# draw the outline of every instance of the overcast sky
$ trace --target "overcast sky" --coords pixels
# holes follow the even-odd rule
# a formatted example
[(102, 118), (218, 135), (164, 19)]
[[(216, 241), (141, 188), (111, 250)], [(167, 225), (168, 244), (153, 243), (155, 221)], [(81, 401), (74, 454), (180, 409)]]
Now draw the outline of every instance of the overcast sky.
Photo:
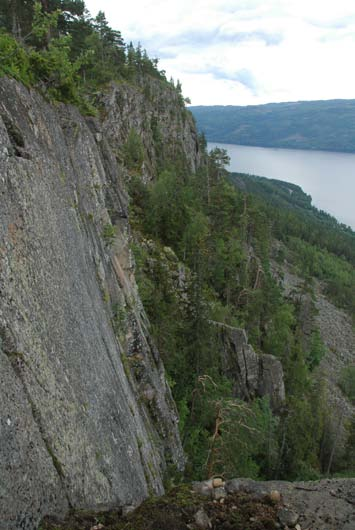
[(93, 16), (103, 9), (111, 27), (120, 30), (125, 41), (141, 42), (149, 55), (160, 59), (160, 68), (166, 70), (167, 76), (182, 81), (184, 95), (190, 97), (194, 105), (232, 104), (242, 105), (272, 102), (340, 98), (355, 98), (355, 0), (137, 0), (120, 2), (113, 0), (86, 0), (86, 5)]

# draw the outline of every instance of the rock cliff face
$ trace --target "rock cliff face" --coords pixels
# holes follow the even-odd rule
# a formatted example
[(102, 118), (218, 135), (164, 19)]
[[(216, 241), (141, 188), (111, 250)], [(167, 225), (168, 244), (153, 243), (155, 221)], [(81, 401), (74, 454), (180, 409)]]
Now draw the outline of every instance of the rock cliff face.
[[(159, 160), (153, 136), (159, 126), (162, 133), (160, 156), (172, 156), (173, 145), (193, 170), (199, 161), (195, 130), (191, 119), (168, 91), (154, 96), (124, 85), (113, 88), (101, 101), (102, 119), (84, 118), (72, 106), (50, 106), (36, 92), (28, 90), (14, 81), (0, 79), (0, 457), (0, 526), (2, 530), (35, 528), (46, 513), (62, 515), (70, 508), (100, 508), (136, 505), (149, 494), (163, 492), (163, 475), (168, 463), (182, 469), (184, 460), (178, 433), (176, 410), (165, 378), (162, 363), (149, 335), (147, 319), (138, 296), (134, 278), (134, 268), (128, 245), (127, 197), (123, 185), (125, 174), (118, 162), (120, 149), (133, 126), (146, 146), (145, 177), (151, 179)], [(167, 120), (161, 110), (162, 105), (175, 119)]]
[(193, 117), (184, 107), (183, 101), (177, 92), (170, 87), (157, 80), (145, 78), (143, 88), (140, 90), (126, 83), (113, 85), (109, 93), (100, 97), (102, 131), (116, 154), (126, 140), (130, 130), (134, 129), (140, 133), (143, 143), (146, 156), (144, 161), (142, 175), (145, 180), (149, 180), (155, 177), (159, 163), (163, 160), (176, 160), (180, 158), (181, 164), (195, 172), (200, 162), (200, 156), (197, 133)]
[(283, 373), (281, 362), (272, 355), (264, 354), (258, 355), (248, 342), (245, 330), (219, 324), (223, 344), (222, 353), (222, 362), (226, 376), (232, 380), (234, 396), (247, 400), (257, 397), (269, 396), (271, 407), (275, 410), (279, 409), (285, 401), (285, 391)]

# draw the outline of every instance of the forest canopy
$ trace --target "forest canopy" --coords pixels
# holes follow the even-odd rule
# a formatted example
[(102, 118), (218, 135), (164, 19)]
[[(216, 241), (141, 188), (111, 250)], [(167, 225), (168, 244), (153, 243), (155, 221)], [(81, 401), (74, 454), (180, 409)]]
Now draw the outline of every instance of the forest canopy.
[(97, 90), (111, 81), (125, 80), (132, 83), (142, 83), (143, 76), (151, 76), (166, 82), (165, 72), (158, 69), (158, 59), (150, 59), (141, 45), (126, 44), (119, 31), (111, 28), (106, 19), (105, 14), (101, 11), (93, 18), (87, 10), (82, 0), (44, 0), (37, 2), (30, 0), (0, 0), (0, 75), (8, 75), (28, 85), (36, 86), (47, 97), (54, 100), (73, 103), (79, 106), (83, 112), (94, 113), (92, 104)]

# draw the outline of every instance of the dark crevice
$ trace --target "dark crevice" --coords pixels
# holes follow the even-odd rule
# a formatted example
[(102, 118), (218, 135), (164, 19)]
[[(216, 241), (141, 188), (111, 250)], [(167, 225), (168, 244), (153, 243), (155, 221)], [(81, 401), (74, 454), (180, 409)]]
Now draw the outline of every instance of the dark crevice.
[(251, 400), (251, 395), (249, 381), (248, 366), (245, 354), (245, 350), (243, 345), (241, 349), (244, 364), (245, 372), (245, 379), (244, 384), (245, 382), (246, 395), (247, 393), (246, 398), (248, 401)]
[(7, 114), (1, 113), (1, 117), (5, 126), (8, 135), (10, 140), (14, 155), (20, 157), (27, 159), (31, 158), (29, 154), (25, 149), (25, 143), (24, 138), (20, 130), (16, 124), (11, 120)]

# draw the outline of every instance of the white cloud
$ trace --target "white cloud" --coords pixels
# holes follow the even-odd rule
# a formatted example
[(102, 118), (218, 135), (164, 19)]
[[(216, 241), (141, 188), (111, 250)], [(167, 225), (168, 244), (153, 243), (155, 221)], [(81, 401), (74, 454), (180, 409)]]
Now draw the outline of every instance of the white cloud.
[(126, 41), (141, 42), (150, 55), (160, 57), (160, 66), (170, 75), (182, 82), (184, 94), (191, 98), (193, 104), (254, 104), (275, 101), (286, 101), (308, 99), (355, 98), (355, 71), (351, 66), (351, 60), (355, 55), (355, 27), (354, 0), (321, 1), (315, 0), (183, 0), (138, 0), (124, 5), (106, 0), (86, 0), (87, 7), (95, 15), (99, 9), (104, 10), (111, 26), (120, 30)]

